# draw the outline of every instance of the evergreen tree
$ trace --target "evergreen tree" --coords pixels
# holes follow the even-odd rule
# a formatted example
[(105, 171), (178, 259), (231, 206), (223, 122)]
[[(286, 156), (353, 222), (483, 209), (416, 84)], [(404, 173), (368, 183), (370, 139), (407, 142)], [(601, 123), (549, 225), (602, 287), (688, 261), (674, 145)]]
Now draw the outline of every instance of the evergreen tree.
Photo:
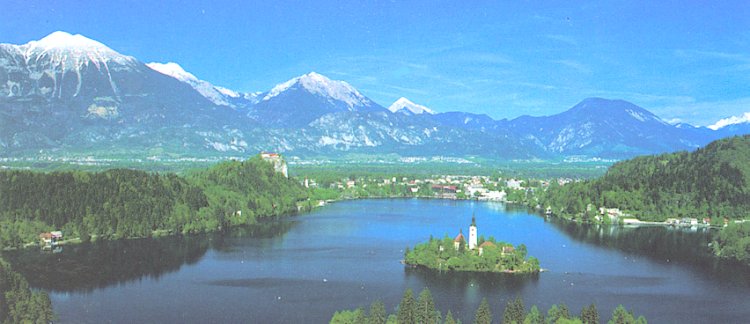
[(435, 308), (434, 302), (430, 292), (428, 288), (424, 288), (420, 294), (417, 302), (416, 319), (417, 323), (439, 323), (439, 315)]
[(503, 315), (503, 323), (512, 323), (519, 324), (523, 323), (525, 316), (525, 307), (520, 297), (516, 297), (515, 299), (507, 302)]
[(621, 304), (613, 311), (612, 318), (608, 322), (608, 324), (645, 324), (647, 323), (644, 317), (640, 316), (636, 319), (632, 312), (627, 311)]
[(372, 303), (370, 308), (369, 315), (369, 324), (385, 324), (386, 322), (387, 316), (386, 312), (385, 307), (382, 301), (379, 300)]
[(548, 311), (546, 318), (546, 323), (556, 323), (560, 320), (565, 320), (570, 319), (570, 315), (567, 306), (563, 304), (558, 305), (553, 305)]
[(475, 317), (474, 324), (492, 324), (492, 314), (486, 298), (483, 298), (476, 312)]
[(354, 323), (367, 323), (368, 321), (368, 319), (365, 313), (365, 310), (361, 307), (356, 310), (356, 316), (354, 320)]
[(523, 322), (525, 324), (544, 324), (544, 317), (539, 311), (536, 305), (534, 305), (526, 316)]
[(595, 305), (593, 303), (588, 306), (583, 308), (581, 312), (581, 319), (583, 323), (584, 324), (599, 324), (600, 320), (600, 317), (597, 309)]
[(444, 324), (455, 324), (457, 323), (455, 319), (454, 319), (451, 311), (449, 309), (447, 313), (447, 315), (446, 313)]
[(0, 258), (0, 323), (50, 323), (54, 318), (53, 309), (47, 292), (33, 292), (25, 278), (19, 273), (12, 270), (9, 264)]
[(407, 289), (398, 307), (397, 320), (399, 324), (411, 324), (416, 322), (415, 311), (416, 313), (415, 300), (411, 289)]

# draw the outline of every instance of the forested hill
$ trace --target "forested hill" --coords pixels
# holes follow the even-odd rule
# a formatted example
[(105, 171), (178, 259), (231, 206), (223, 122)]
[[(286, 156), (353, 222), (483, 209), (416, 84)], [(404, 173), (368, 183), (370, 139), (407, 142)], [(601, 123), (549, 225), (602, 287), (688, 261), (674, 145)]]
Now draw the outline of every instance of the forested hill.
[(552, 206), (552, 212), (590, 217), (593, 211), (587, 212), (587, 206), (598, 207), (619, 208), (645, 220), (663, 220), (669, 217), (695, 217), (728, 218), (733, 219), (747, 217), (750, 209), (750, 135), (719, 140), (693, 152), (682, 152), (652, 156), (639, 157), (613, 165), (604, 176), (598, 179), (567, 185), (549, 190), (542, 200), (544, 206)]
[(272, 165), (257, 156), (246, 161), (225, 162), (183, 178), (173, 174), (158, 174), (132, 170), (118, 169), (95, 173), (75, 171), (46, 173), (26, 171), (0, 171), (0, 247), (18, 246), (36, 239), (40, 232), (62, 229), (66, 238), (79, 237), (85, 240), (92, 235), (107, 238), (149, 237), (155, 232), (180, 233), (211, 231), (234, 225), (253, 223), (260, 218), (297, 212), (296, 201), (306, 198), (306, 191), (295, 181), (274, 172)]

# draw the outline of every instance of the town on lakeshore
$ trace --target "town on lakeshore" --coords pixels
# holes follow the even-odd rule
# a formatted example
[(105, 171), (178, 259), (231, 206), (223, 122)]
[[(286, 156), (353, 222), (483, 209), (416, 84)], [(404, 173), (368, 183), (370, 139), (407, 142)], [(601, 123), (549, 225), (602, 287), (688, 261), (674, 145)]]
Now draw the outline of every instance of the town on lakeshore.
[[(661, 225), (693, 230), (702, 227), (723, 227), (732, 221), (728, 218), (694, 217), (668, 217), (662, 221), (651, 221), (638, 219), (637, 213), (609, 207), (588, 205), (585, 214), (569, 214), (564, 211), (556, 210), (551, 205), (544, 205), (539, 197), (552, 187), (560, 187), (584, 181), (580, 178), (570, 178), (566, 177), (542, 179), (526, 178), (498, 175), (491, 176), (483, 175), (421, 175), (401, 176), (369, 175), (343, 178), (324, 177), (320, 179), (306, 177), (301, 181), (302, 185), (316, 193), (328, 192), (328, 195), (315, 196), (315, 206), (321, 206), (339, 199), (374, 198), (398, 198), (403, 197), (485, 201), (524, 205), (548, 217), (559, 217), (581, 222), (604, 224), (616, 224), (628, 226), (646, 226)], [(742, 223), (741, 219), (733, 222)]]

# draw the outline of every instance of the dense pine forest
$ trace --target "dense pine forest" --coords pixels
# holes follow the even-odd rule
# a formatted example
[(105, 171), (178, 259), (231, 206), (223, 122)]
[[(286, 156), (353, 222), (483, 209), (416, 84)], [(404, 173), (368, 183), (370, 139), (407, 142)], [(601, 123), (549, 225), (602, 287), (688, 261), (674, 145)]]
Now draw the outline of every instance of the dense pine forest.
[(306, 198), (307, 192), (296, 182), (276, 173), (271, 164), (257, 157), (244, 161), (224, 162), (205, 170), (194, 172), (184, 177), (124, 169), (117, 169), (94, 173), (75, 171), (45, 173), (28, 171), (0, 171), (0, 247), (19, 247), (25, 243), (34, 242), (41, 231), (62, 230), (66, 238), (79, 237), (85, 241), (94, 236), (101, 238), (118, 238), (149, 237), (156, 233), (189, 233), (213, 231), (235, 225), (255, 223), (258, 219), (297, 212), (297, 201)]
[(13, 271), (8, 263), (0, 258), (0, 323), (50, 323), (54, 318), (50, 298), (46, 292), (36, 291), (31, 290), (28, 283), (25, 278), (18, 273)]
[(663, 221), (667, 218), (693, 217), (699, 219), (709, 217), (713, 225), (724, 225), (724, 219), (732, 220), (717, 236), (712, 245), (715, 254), (723, 258), (734, 259), (746, 262), (750, 261), (750, 223), (744, 222), (750, 215), (750, 139), (749, 135), (718, 140), (696, 151), (640, 157), (613, 165), (603, 177), (593, 180), (553, 187), (538, 196), (540, 205), (549, 207), (556, 214), (588, 221), (597, 213), (596, 207), (618, 208), (642, 220)]
[[(368, 310), (361, 308), (336, 312), (330, 320), (330, 324), (356, 324), (365, 323), (376, 324), (397, 323), (401, 324), (420, 323), (439, 323), (452, 324), (461, 323), (449, 309), (445, 315), (437, 309), (429, 289), (425, 288), (416, 299), (411, 289), (407, 289), (394, 314), (388, 314), (384, 304), (380, 301), (373, 302)], [(554, 305), (544, 314), (534, 304), (528, 312), (520, 297), (507, 302), (501, 318), (501, 323), (527, 323), (531, 324), (564, 323), (600, 324), (600, 315), (594, 303), (584, 307), (579, 316), (573, 315), (565, 304)], [(636, 316), (620, 304), (613, 312), (609, 323), (638, 324), (647, 324), (646, 319), (642, 316)], [(480, 324), (489, 324), (498, 322), (493, 315), (487, 300), (483, 299), (476, 311), (473, 322)]]
[(716, 220), (725, 218), (736, 219), (747, 217), (750, 209), (750, 135), (716, 141), (696, 151), (639, 157), (613, 165), (603, 177), (596, 179), (553, 188), (541, 197), (541, 205), (551, 206), (554, 213), (573, 215), (585, 218), (594, 215), (596, 207), (618, 208), (643, 220), (663, 221), (670, 217), (693, 217), (698, 218), (709, 217)]
[[(194, 172), (185, 177), (124, 169), (117, 169), (100, 172), (65, 171), (48, 173), (16, 170), (0, 172), (0, 248), (16, 248), (37, 240), (39, 233), (54, 230), (62, 230), (67, 238), (79, 238), (85, 242), (93, 237), (108, 239), (150, 237), (156, 233), (178, 234), (216, 231), (236, 225), (255, 223), (259, 219), (297, 212), (297, 201), (306, 199), (307, 193), (297, 182), (275, 172), (273, 166), (259, 157), (243, 161), (224, 162), (205, 170)], [(53, 319), (52, 306), (46, 293), (32, 291), (26, 279), (11, 269), (9, 264), (0, 257), (0, 323), (30, 322), (47, 323)]]

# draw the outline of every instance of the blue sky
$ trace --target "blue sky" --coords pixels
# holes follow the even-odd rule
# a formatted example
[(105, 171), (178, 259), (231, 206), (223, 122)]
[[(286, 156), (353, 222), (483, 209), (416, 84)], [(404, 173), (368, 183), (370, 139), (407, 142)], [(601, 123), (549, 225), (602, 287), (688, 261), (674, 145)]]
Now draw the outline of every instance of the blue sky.
[(495, 118), (512, 118), (522, 115), (546, 115), (562, 112), (586, 97), (596, 96), (629, 100), (669, 120), (676, 118), (703, 126), (722, 118), (750, 111), (750, 1), (502, 1), (269, 1), (265, 2), (179, 1), (2, 1), (0, 36), (1, 43), (23, 44), (58, 30), (79, 33), (146, 62), (176, 62), (203, 80), (240, 91), (264, 91), (285, 80), (312, 71), (348, 82), (384, 107), (402, 96), (439, 111), (465, 111), (487, 114)]

